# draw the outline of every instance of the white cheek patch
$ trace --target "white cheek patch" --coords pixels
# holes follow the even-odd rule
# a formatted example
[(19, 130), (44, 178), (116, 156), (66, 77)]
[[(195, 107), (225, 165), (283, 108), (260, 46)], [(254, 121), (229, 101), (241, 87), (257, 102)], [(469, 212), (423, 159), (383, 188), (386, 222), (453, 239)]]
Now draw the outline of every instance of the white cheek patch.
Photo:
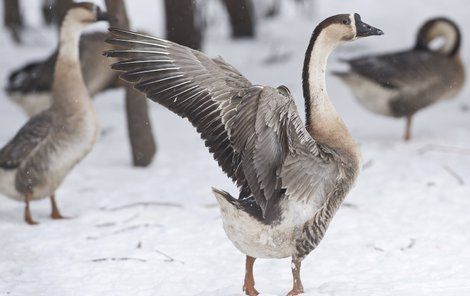
[(356, 27), (354, 14), (350, 14), (349, 19), (350, 17), (351, 23), (351, 25), (350, 25), (354, 35), (353, 40), (357, 39), (357, 31)]

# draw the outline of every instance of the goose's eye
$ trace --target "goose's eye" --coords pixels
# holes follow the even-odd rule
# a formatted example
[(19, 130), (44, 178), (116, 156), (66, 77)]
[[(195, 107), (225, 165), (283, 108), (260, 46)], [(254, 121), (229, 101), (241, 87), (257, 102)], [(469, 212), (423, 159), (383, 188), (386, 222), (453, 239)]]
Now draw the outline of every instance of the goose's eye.
[(344, 19), (342, 22), (343, 24), (348, 25), (350, 24), (350, 20), (348, 19)]

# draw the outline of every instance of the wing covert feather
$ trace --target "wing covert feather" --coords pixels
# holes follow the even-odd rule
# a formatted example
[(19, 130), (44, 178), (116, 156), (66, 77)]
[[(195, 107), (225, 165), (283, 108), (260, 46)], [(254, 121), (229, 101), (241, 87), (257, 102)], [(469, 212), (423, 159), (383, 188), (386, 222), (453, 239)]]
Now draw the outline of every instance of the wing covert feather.
[(18, 132), (13, 139), (0, 150), (0, 167), (6, 169), (13, 169), (18, 167), (42, 141), (44, 141), (48, 135), (52, 127), (52, 118), (46, 111), (31, 118)]

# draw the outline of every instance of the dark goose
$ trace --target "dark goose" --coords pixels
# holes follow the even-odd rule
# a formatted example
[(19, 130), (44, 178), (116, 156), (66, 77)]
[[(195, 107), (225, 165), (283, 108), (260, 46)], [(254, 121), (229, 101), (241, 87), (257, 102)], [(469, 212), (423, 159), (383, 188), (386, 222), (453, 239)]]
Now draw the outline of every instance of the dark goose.
[[(350, 65), (350, 70), (346, 72), (338, 72), (334, 73), (350, 87), (360, 104), (374, 113), (400, 118), (406, 118), (405, 140), (409, 140), (411, 136), (411, 123), (412, 117), (416, 112), (441, 100), (448, 99), (455, 97), (463, 87), (465, 78), (463, 65), (460, 57), (461, 35), (457, 25), (447, 18), (435, 18), (426, 22), (418, 31), (416, 44), (412, 49), (396, 53), (368, 56), (344, 61)], [(432, 41), (439, 37), (445, 38), (445, 43), (437, 49), (432, 49), (430, 45)]]

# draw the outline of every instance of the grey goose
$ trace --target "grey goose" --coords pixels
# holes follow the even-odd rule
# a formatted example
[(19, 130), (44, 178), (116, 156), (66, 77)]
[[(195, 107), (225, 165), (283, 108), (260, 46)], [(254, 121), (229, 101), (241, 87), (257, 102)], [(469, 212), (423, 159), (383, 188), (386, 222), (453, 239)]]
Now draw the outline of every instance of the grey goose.
[[(10, 99), (20, 107), (27, 115), (31, 117), (49, 108), (52, 103), (52, 89), (54, 68), (57, 60), (58, 50), (55, 50), (50, 56), (45, 59), (29, 63), (10, 73), (5, 89)], [(109, 68), (111, 61), (100, 54), (105, 50), (111, 48), (104, 41), (109, 35), (104, 32), (93, 32), (83, 34), (80, 39), (79, 46), (79, 54), (82, 74), (89, 93), (92, 97), (98, 93), (108, 88), (114, 87), (117, 79), (116, 73)]]
[(237, 248), (246, 255), (246, 271), (243, 289), (247, 295), (258, 295), (254, 286), (253, 265), (256, 258), (281, 258), (292, 257), (293, 288), (288, 295), (297, 295), (304, 292), (300, 277), (301, 261), (319, 244), (334, 214), (349, 191), (359, 172), (360, 156), (355, 142), (335, 109), (326, 92), (325, 71), (328, 56), (335, 47), (347, 41), (371, 35), (382, 35), (381, 31), (362, 22), (358, 14), (340, 14), (325, 19), (314, 30), (305, 57), (303, 73), (303, 85), (306, 113), (306, 125), (303, 124), (290, 92), (284, 85), (277, 88), (253, 84), (221, 58), (211, 59), (201, 52), (158, 38), (133, 32), (111, 28), (112, 37), (108, 42), (118, 47), (105, 53), (108, 57), (120, 58), (119, 62), (113, 64), (112, 68), (124, 72), (120, 77), (133, 84), (136, 89), (143, 92), (151, 99), (190, 121), (194, 125), (221, 168), (238, 186), (240, 190), (238, 199), (219, 189), (212, 189), (220, 207), (225, 232)]
[[(418, 32), (415, 46), (411, 49), (399, 52), (367, 56), (344, 61), (350, 66), (350, 70), (346, 72), (334, 72), (337, 76), (349, 86), (360, 104), (372, 112), (383, 115), (400, 118), (406, 118), (406, 124), (404, 139), (408, 141), (411, 137), (411, 125), (413, 115), (420, 110), (441, 100), (455, 97), (463, 87), (465, 78), (464, 69), (460, 56), (461, 34), (457, 24), (446, 18), (441, 17), (431, 19), (424, 23)], [(431, 45), (439, 37), (444, 38), (446, 42), (434, 50)]]
[(30, 201), (50, 197), (52, 209), (51, 218), (56, 219), (62, 218), (55, 200), (55, 192), (69, 172), (92, 148), (96, 140), (99, 130), (98, 120), (85, 84), (80, 67), (78, 45), (81, 32), (89, 24), (106, 19), (107, 15), (94, 4), (84, 2), (73, 5), (67, 13), (60, 30), (59, 50), (55, 66), (52, 90), (52, 104), (50, 108), (31, 118), (19, 131), (12, 140), (0, 150), (0, 193), (16, 200), (25, 202), (24, 219), (29, 224), (37, 224), (32, 218), (29, 205)]

